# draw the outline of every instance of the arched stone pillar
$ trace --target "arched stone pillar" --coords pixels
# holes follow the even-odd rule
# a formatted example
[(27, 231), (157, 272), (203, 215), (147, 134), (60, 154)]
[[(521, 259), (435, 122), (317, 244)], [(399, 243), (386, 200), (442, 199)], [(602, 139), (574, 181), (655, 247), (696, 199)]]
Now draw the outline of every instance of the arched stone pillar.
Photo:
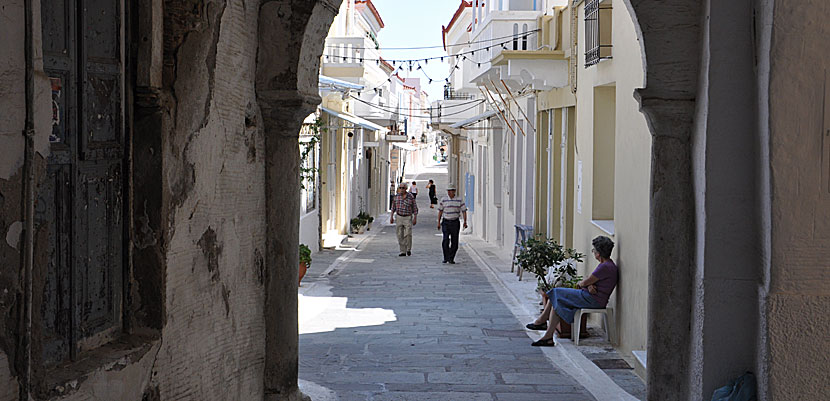
[(630, 0), (631, 12), (638, 24), (645, 54), (646, 76), (645, 87), (635, 92), (652, 134), (651, 202), (649, 250), (649, 311), (647, 375), (648, 379), (648, 400), (675, 400), (688, 399), (689, 391), (694, 259), (695, 207), (692, 182), (692, 137), (699, 70), (701, 8), (702, 2), (698, 0)]
[(749, 370), (759, 377), (759, 395), (765, 400), (767, 373), (764, 339), (765, 272), (768, 255), (765, 222), (769, 217), (764, 205), (769, 201), (770, 191), (765, 185), (766, 123), (759, 99), (766, 99), (763, 64), (769, 60), (769, 47), (763, 44), (768, 29), (761, 27), (772, 1), (724, 2), (712, 0), (629, 1), (640, 28), (646, 63), (646, 87), (636, 93), (652, 133), (652, 159), (649, 267), (648, 394), (650, 400), (710, 399), (713, 389)]
[(311, 1), (293, 0), (271, 1), (266, 0), (261, 3), (258, 24), (258, 50), (256, 74), (256, 90), (264, 127), (265, 147), (266, 208), (265, 311), (266, 336), (264, 390), (265, 400), (300, 400), (302, 396), (297, 387), (298, 358), (297, 291), (300, 200), (299, 163), (299, 133), (303, 119), (314, 110), (320, 101), (317, 91), (319, 63), (328, 30), (339, 7), (340, 0), (325, 0)]

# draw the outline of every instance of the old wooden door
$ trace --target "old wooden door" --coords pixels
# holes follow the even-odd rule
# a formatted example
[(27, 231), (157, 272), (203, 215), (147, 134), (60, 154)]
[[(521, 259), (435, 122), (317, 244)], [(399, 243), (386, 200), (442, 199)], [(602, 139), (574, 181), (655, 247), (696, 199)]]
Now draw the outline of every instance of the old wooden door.
[(52, 92), (52, 127), (48, 160), (48, 180), (40, 187), (37, 211), (41, 230), (49, 230), (48, 262), (42, 310), (44, 359), (48, 365), (74, 357), (79, 352), (107, 342), (120, 333), (122, 325), (123, 247), (122, 203), (124, 183), (124, 33), (122, 1), (117, 0), (50, 0), (41, 2), (44, 69), (50, 80)]

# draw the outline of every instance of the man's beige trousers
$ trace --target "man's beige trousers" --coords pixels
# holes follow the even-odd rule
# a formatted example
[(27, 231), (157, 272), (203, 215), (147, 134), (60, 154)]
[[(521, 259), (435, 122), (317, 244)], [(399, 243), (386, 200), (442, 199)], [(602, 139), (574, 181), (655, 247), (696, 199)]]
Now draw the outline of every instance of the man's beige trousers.
[(402, 253), (411, 252), (412, 244), (412, 215), (404, 216), (396, 215), (396, 232), (401, 254)]

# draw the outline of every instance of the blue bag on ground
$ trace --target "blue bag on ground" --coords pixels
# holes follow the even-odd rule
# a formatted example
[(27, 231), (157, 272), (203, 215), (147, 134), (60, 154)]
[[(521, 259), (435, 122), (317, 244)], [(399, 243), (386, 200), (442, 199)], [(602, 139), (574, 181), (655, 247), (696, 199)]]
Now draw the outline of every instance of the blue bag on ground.
[(716, 389), (713, 394), (711, 401), (756, 401), (756, 381), (752, 373), (747, 372), (731, 382), (726, 386)]

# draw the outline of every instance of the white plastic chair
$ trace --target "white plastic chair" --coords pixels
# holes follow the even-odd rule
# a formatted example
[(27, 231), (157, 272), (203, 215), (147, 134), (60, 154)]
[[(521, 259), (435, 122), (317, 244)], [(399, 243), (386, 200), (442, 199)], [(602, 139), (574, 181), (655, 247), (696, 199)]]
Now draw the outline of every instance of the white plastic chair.
[(613, 344), (613, 339), (615, 339), (614, 316), (613, 307), (607, 307), (603, 309), (577, 309), (575, 313), (574, 322), (572, 326), (572, 338), (575, 346), (579, 346), (581, 323), (582, 315), (588, 313), (599, 313), (603, 314), (603, 319), (605, 331), (605, 336), (606, 340)]

